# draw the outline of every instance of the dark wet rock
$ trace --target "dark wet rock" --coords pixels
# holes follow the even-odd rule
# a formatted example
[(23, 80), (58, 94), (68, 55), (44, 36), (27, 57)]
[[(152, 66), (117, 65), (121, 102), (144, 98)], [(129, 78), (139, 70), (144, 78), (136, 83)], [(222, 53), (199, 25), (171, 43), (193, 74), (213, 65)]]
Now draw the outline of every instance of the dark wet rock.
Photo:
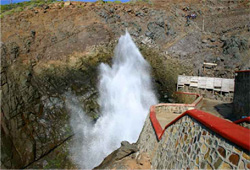
[(188, 11), (190, 10), (190, 7), (188, 6), (185, 7), (181, 10)]
[(50, 8), (48, 7), (50, 6), (46, 5), (43, 7), (45, 11), (46, 10)]
[(120, 16), (118, 15), (113, 15), (108, 18), (106, 18), (106, 22), (112, 24), (113, 23), (117, 23), (115, 22), (120, 21)]
[(163, 17), (161, 17), (157, 19), (156, 24), (159, 25), (159, 26), (164, 28), (165, 24)]
[(203, 43), (208, 43), (208, 40), (207, 39), (203, 39), (202, 42)]
[(138, 151), (139, 150), (136, 144), (135, 143), (131, 144), (129, 142), (125, 141), (121, 142), (121, 147), (118, 149), (114, 151), (104, 159), (104, 161), (98, 166), (93, 169), (101, 169), (109, 166), (116, 161), (123, 159), (123, 158), (128, 156)]
[(132, 9), (128, 9), (127, 12), (132, 12)]
[(173, 52), (180, 55), (185, 55), (195, 53), (199, 51), (201, 46), (201, 34), (198, 32), (194, 32), (189, 34), (184, 38), (182, 39), (174, 45), (169, 49), (169, 52)]
[(126, 27), (130, 26), (128, 25), (130, 24), (126, 22), (122, 22), (122, 26), (123, 25)]
[[(232, 55), (236, 58), (240, 58), (241, 57), (241, 53), (239, 52), (237, 52)], [(233, 68), (232, 67), (232, 69), (233, 69)]]
[(175, 14), (176, 17), (179, 17), (180, 15), (178, 11), (176, 11)]
[(10, 44), (10, 51), (12, 60), (13, 59), (17, 58), (19, 55), (19, 50), (20, 48), (17, 43), (13, 42)]
[(108, 18), (108, 15), (106, 11), (103, 10), (98, 13), (101, 17), (102, 17), (106, 19)]
[(172, 36), (176, 34), (176, 33), (171, 25), (168, 23), (167, 26), (167, 34), (168, 36)]
[(200, 10), (196, 11), (199, 13), (197, 14), (203, 15), (203, 12)]
[(110, 8), (109, 12), (112, 13), (116, 12), (115, 11), (115, 9), (114, 8)]
[(57, 38), (58, 37), (55, 36), (51, 37), (51, 41), (52, 43), (56, 43), (57, 42)]
[(210, 39), (211, 42), (215, 42), (217, 40), (214, 38), (210, 38)]
[(3, 69), (7, 67), (9, 61), (6, 60), (7, 53), (8, 51), (7, 50), (7, 46), (3, 43), (1, 41), (0, 45), (0, 49), (1, 59), (1, 64), (0, 69), (1, 67), (1, 71), (2, 73)]
[(36, 31), (32, 30), (31, 31), (31, 36), (34, 37), (35, 37), (36, 33)]
[(130, 34), (136, 37), (138, 37), (140, 35), (141, 31), (142, 30), (140, 25), (139, 24), (134, 22), (130, 22), (129, 25), (129, 30)]
[(220, 40), (223, 42), (227, 40), (227, 39), (224, 35), (220, 37)]
[(33, 39), (29, 38), (27, 39), (26, 39), (25, 43), (25, 47), (24, 47), (26, 51), (26, 53), (29, 53), (30, 52), (30, 48), (33, 41)]
[(145, 34), (146, 36), (152, 39), (154, 38), (154, 34), (152, 32), (148, 31), (146, 31)]
[[(96, 65), (99, 61), (96, 56), (85, 56), (85, 58), (78, 58), (79, 61), (68, 65), (67, 68), (51, 65), (47, 68), (35, 66), (31, 63), (32, 68), (28, 65), (20, 63), (18, 59), (12, 66), (1, 72), (2, 81), (1, 88), (4, 102), (1, 107), (3, 116), (2, 123), (8, 124), (5, 130), (1, 145), (6, 147), (11, 135), (11, 147), (10, 151), (2, 150), (1, 154), (6, 156), (6, 160), (1, 159), (1, 160), (6, 168), (17, 168), (24, 167), (38, 159), (44, 156), (54, 148), (60, 145), (60, 143), (73, 134), (69, 126), (69, 116), (65, 107), (63, 94), (70, 88), (73, 94), (82, 96), (81, 101), (86, 107), (84, 108), (93, 119), (99, 116), (95, 114), (99, 111), (99, 105), (97, 102), (97, 92), (94, 85), (89, 84), (96, 84), (96, 77), (97, 71), (93, 65)], [(100, 61), (106, 57), (103, 57), (104, 52), (100, 54), (95, 53), (91, 54), (102, 58)], [(18, 149), (19, 153), (18, 154), (12, 151)], [(86, 59), (89, 57), (94, 59), (92, 60)], [(8, 156), (8, 152), (14, 155)], [(12, 163), (8, 164), (7, 159)], [(7, 96), (13, 96), (10, 98)]]
[(143, 17), (144, 15), (144, 13), (142, 11), (138, 11), (134, 14), (137, 16)]
[(232, 36), (232, 37), (225, 40), (224, 39), (223, 48), (223, 53), (226, 54), (234, 55), (237, 54), (238, 57), (238, 54), (237, 53), (239, 53), (247, 49), (248, 49), (248, 40), (244, 38), (240, 37)]
[(162, 24), (161, 22), (157, 23), (158, 22), (151, 22), (149, 23), (148, 23), (147, 27), (150, 33), (150, 37), (155, 40), (160, 39), (165, 39), (165, 30), (162, 26), (161, 24)]

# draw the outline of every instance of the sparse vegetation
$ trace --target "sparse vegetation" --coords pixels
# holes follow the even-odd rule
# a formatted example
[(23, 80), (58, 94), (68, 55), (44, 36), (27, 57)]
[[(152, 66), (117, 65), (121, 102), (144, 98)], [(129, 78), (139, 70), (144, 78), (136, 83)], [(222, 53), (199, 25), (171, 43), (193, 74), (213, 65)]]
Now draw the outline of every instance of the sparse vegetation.
[(64, 6), (64, 3), (61, 3), (61, 8), (65, 7)]
[(56, 0), (30, 0), (32, 1), (27, 1), (19, 3), (16, 3), (4, 5), (0, 5), (1, 7), (1, 17), (5, 16), (3, 15), (8, 15), (12, 14), (16, 12), (20, 12), (24, 10), (26, 8), (31, 9), (37, 6), (53, 3), (58, 1)]
[(117, 0), (115, 1), (114, 2), (114, 3), (119, 4), (123, 2)]
[(123, 3), (119, 0), (112, 1), (108, 0), (100, 0), (97, 2), (101, 3), (105, 3), (112, 4), (113, 3), (118, 4)]

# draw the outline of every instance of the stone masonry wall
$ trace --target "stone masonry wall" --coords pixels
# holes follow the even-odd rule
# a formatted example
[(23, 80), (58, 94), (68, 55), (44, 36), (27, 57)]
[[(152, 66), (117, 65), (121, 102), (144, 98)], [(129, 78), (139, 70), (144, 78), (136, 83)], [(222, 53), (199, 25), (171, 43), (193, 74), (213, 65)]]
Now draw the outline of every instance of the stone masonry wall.
[[(156, 105), (155, 110), (156, 114), (157, 113), (163, 112), (168, 113), (181, 114), (188, 110), (195, 109), (195, 108), (197, 109), (201, 107), (202, 103), (202, 96), (197, 97), (197, 96), (193, 95), (186, 95), (186, 97), (189, 96), (193, 97), (192, 104), (190, 101), (189, 103), (191, 104), (172, 103), (160, 104)], [(194, 96), (197, 98), (195, 100)], [(184, 95), (183, 93), (182, 96)]]
[(236, 73), (235, 80), (235, 92), (233, 101), (234, 105), (234, 109), (233, 113), (235, 114), (235, 117), (239, 119), (240, 118), (243, 116), (249, 116), (250, 114), (250, 71), (248, 72), (240, 72)]
[(248, 122), (244, 122), (237, 124), (244, 127), (245, 127), (249, 129), (250, 129), (250, 123)]
[(169, 105), (167, 107), (164, 105), (160, 106), (157, 106), (155, 109), (156, 113), (164, 112), (169, 113), (181, 114), (182, 113), (188, 110), (194, 109), (195, 107), (188, 106), (184, 106), (183, 104), (183, 106), (179, 106)]
[(149, 116), (148, 116), (145, 122), (144, 126), (137, 142), (137, 146), (139, 147), (140, 152), (147, 152), (151, 157), (152, 155), (155, 147), (156, 149), (158, 145), (158, 140), (156, 136), (155, 132), (150, 120)]
[(156, 169), (179, 169), (183, 168), (198, 169), (250, 169), (250, 157), (248, 152), (243, 150), (209, 130), (204, 126), (189, 116), (184, 116), (174, 124), (167, 128), (162, 138), (159, 143), (159, 145), (152, 160), (152, 167)]
[(205, 98), (214, 99), (212, 100), (217, 100), (225, 102), (232, 102), (233, 100), (234, 93), (230, 92), (231, 93), (224, 93), (217, 91), (219, 92), (215, 91), (213, 92), (212, 90), (202, 89), (197, 88), (195, 87), (185, 86), (183, 87), (178, 89), (178, 91), (188, 92), (200, 94)]

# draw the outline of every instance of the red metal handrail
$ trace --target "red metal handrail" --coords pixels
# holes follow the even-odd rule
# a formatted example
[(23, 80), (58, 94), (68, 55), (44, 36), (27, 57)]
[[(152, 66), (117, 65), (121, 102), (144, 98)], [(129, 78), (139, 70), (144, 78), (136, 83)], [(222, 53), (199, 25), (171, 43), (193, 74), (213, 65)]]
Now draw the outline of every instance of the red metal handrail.
[(248, 117), (234, 121), (235, 124), (237, 124), (245, 122), (249, 122), (250, 124), (250, 116)]
[(235, 73), (244, 72), (250, 72), (250, 70), (241, 70), (239, 71), (235, 71)]
[(178, 117), (168, 124), (167, 124), (163, 130), (162, 129), (159, 122), (156, 117), (154, 106), (151, 106), (150, 111), (150, 119), (152, 123), (158, 139), (159, 141), (162, 137), (162, 136), (166, 129), (177, 121), (184, 116), (188, 115), (192, 117), (205, 126), (209, 129), (228, 140), (241, 147), (249, 151), (250, 151), (250, 141), (249, 143), (250, 135), (250, 130), (246, 128), (237, 125), (224, 119), (220, 118), (208, 113), (195, 109), (186, 111)]

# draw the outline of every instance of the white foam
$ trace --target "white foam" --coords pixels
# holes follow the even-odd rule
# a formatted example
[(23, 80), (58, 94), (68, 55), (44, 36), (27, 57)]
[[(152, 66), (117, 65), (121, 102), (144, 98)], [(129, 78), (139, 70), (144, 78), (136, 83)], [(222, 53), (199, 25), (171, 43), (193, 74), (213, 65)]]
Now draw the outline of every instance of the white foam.
[(136, 142), (142, 129), (146, 117), (149, 111), (150, 106), (157, 103), (157, 100), (152, 88), (150, 73), (150, 67), (139, 51), (128, 32), (125, 35), (121, 36), (115, 50), (112, 66), (102, 63), (99, 68), (100, 72), (100, 79), (98, 87), (100, 96), (98, 101), (100, 105), (100, 109), (101, 115), (95, 124), (91, 123), (90, 119), (86, 116), (75, 96), (67, 94), (66, 97), (66, 104), (67, 108), (71, 114), (71, 125), (76, 135), (76, 141), (72, 147), (71, 151), (73, 159), (81, 168), (86, 169), (92, 168), (100, 164), (106, 156), (116, 149), (120, 147), (120, 143), (125, 140), (131, 143)]

